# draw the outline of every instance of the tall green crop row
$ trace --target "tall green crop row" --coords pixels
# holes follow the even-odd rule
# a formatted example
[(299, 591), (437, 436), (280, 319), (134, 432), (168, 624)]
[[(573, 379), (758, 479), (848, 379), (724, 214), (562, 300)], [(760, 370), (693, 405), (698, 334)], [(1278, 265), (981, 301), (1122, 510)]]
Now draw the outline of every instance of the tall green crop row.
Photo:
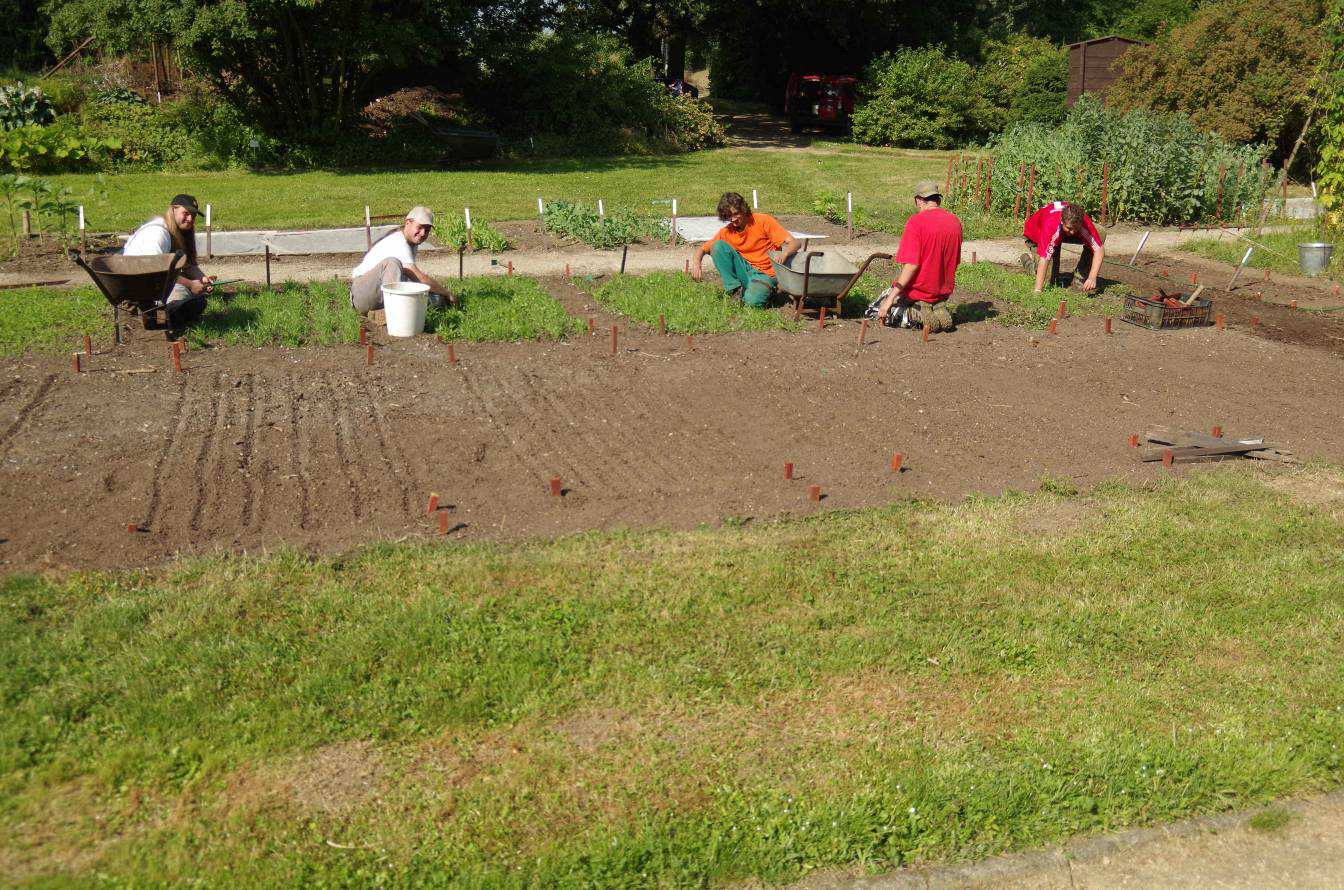
[(1186, 116), (1140, 110), (1120, 113), (1085, 96), (1076, 104), (1063, 124), (1054, 128), (1036, 124), (1016, 125), (992, 141), (982, 154), (955, 159), (949, 164), (947, 189), (950, 207), (975, 208), (1004, 216), (1025, 216), (1049, 200), (1068, 200), (1100, 216), (1104, 201), (1107, 219), (1165, 224), (1187, 224), (1254, 219), (1276, 179), (1267, 162), (1266, 146), (1235, 146), (1196, 128)]

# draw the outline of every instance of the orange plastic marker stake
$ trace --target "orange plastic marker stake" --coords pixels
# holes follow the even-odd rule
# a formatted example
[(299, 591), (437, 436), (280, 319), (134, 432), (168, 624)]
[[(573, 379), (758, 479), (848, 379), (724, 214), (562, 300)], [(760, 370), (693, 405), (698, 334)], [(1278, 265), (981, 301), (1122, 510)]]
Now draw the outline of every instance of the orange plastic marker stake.
[(792, 462), (784, 462), (783, 469), (783, 478), (790, 481), (793, 477), (794, 466)]
[(1128, 443), (1129, 447), (1133, 448), (1137, 448), (1139, 444), (1139, 436), (1136, 434), (1130, 434), (1128, 438)]
[(818, 328), (824, 330), (826, 313), (826, 307), (820, 307), (818, 318)]
[(900, 472), (903, 464), (903, 453), (897, 452), (892, 456), (890, 465), (892, 472)]
[(176, 341), (172, 345), (172, 360), (175, 372), (183, 372), (183, 367), (181, 361), (181, 343)]
[(1216, 319), (1215, 320), (1217, 329), (1221, 330), (1225, 330), (1225, 315), (1220, 313), (1216, 315)]
[(1298, 301), (1294, 299), (1290, 301), (1289, 306), (1290, 309), (1298, 309)]
[(1052, 335), (1057, 334), (1057, 319), (1051, 319), (1048, 326), (1048, 333)]
[(91, 338), (87, 333), (84, 337), (84, 354), (90, 357), (92, 356), (91, 343)]
[(1171, 468), (1174, 463), (1174, 453), (1170, 448), (1164, 450), (1162, 461), (1164, 467)]
[(930, 337), (930, 333), (927, 326), (922, 328), (921, 338), (923, 342), (929, 342)]
[(1058, 319), (1062, 319), (1067, 317), (1067, 301), (1060, 301), (1057, 314)]
[(1108, 335), (1112, 333), (1112, 319), (1108, 317), (1104, 319), (1104, 333)]
[(442, 536), (446, 535), (448, 531), (448, 511), (443, 511), (438, 513), (438, 534)]
[(687, 350), (693, 350), (693, 340), (692, 335), (687, 334), (686, 339), (686, 346)]
[(618, 334), (618, 329), (616, 325), (611, 325), (611, 354), (614, 355), (617, 353)]
[(550, 492), (553, 497), (560, 497), (562, 494), (562, 483), (560, 477), (552, 477), (550, 480)]
[(72, 367), (73, 373), (77, 374), (81, 373), (81, 355), (78, 351), (72, 354)]
[(365, 328), (361, 325), (359, 332), (358, 341), (360, 345), (366, 345), (367, 341), (367, 332)]
[(660, 335), (666, 335), (666, 330), (665, 315), (660, 313), (659, 318), (658, 327)]
[(450, 365), (456, 365), (458, 360), (455, 354), (455, 349), (452, 341), (447, 343), (449, 361)]
[(594, 319), (591, 317), (587, 319), (587, 325), (588, 333), (590, 336), (594, 334), (595, 324)]
[(1215, 425), (1212, 429), (1212, 436), (1216, 438), (1222, 438), (1223, 434), (1223, 428), (1219, 425)]
[(430, 493), (428, 500), (428, 513), (432, 515), (439, 509), (439, 497), (437, 493)]
[(819, 502), (821, 498), (821, 486), (814, 484), (809, 486), (809, 498), (815, 502)]
[(369, 344), (366, 348), (366, 366), (370, 366), (373, 364), (374, 350), (373, 345)]
[(1260, 319), (1258, 315), (1253, 317), (1252, 315), (1251, 322), (1252, 327), (1258, 327), (1260, 323)]

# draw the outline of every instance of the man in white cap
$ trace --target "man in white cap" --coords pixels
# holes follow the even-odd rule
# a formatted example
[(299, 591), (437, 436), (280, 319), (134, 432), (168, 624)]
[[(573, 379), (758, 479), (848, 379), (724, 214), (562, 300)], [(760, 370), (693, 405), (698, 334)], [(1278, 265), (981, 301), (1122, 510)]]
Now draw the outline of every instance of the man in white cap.
[(430, 306), (442, 305), (443, 300), (456, 304), (456, 298), (443, 286), (416, 266), (416, 257), (419, 245), (426, 241), (433, 227), (433, 213), (425, 206), (416, 206), (409, 211), (401, 228), (387, 234), (374, 243), (353, 271), (350, 290), (351, 304), (362, 316), (383, 307), (382, 286), (405, 281), (416, 281), (429, 286), (431, 297)]

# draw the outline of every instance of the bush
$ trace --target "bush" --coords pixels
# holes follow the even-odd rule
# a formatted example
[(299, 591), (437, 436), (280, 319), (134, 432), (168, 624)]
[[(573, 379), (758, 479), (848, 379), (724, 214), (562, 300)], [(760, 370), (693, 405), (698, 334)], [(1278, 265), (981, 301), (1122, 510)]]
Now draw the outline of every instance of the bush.
[(1344, 0), (1334, 0), (1327, 32), (1331, 43), (1327, 62), (1324, 67), (1321, 152), (1316, 172), (1321, 186), (1321, 200), (1327, 214), (1324, 221), (1327, 231), (1334, 233), (1344, 232)]
[(1284, 157), (1302, 129), (1311, 102), (1309, 86), (1325, 52), (1324, 8), (1321, 0), (1230, 0), (1201, 7), (1187, 23), (1174, 29), (1152, 46), (1134, 48), (1123, 57), (1123, 74), (1110, 88), (1107, 101), (1119, 108), (1144, 108), (1187, 113), (1198, 125), (1236, 143), (1269, 142)]
[(943, 149), (963, 143), (974, 131), (977, 105), (974, 70), (966, 63), (952, 58), (940, 47), (905, 48), (880, 57), (866, 67), (853, 117), (853, 135), (856, 140), (868, 144)]
[[(441, 244), (458, 249), (467, 244), (467, 232), (464, 214), (441, 213), (436, 216), (435, 225), (435, 234)], [(499, 252), (508, 249), (508, 243), (504, 236), (486, 221), (477, 218), (473, 220), (471, 244), (477, 249), (489, 252)]]
[(571, 33), (549, 33), (534, 38), (526, 48), (510, 56), (487, 75), (473, 104), (488, 110), (496, 127), (526, 150), (543, 154), (612, 154), (692, 151), (722, 145), (727, 138), (706, 104), (689, 98), (673, 96), (655, 80), (650, 61), (632, 61), (627, 51), (611, 38)]
[(122, 148), (116, 157), (108, 159), (108, 166), (124, 169), (189, 169), (204, 166), (199, 144), (191, 132), (177, 123), (165, 106), (152, 106), (142, 101), (128, 102), (117, 96), (103, 95), (86, 104), (83, 116), (85, 131), (98, 136), (119, 141)]
[(28, 126), (51, 124), (55, 119), (55, 114), (51, 103), (39, 88), (26, 86), (20, 81), (15, 83), (0, 86), (0, 131), (7, 131)]
[[(988, 146), (991, 211), (1004, 216), (1036, 209), (1026, 206), (1028, 183), (1019, 184), (1020, 171), (1035, 166), (1033, 202), (1037, 207), (1049, 200), (1067, 200), (1096, 212), (1101, 206), (1102, 164), (1109, 166), (1109, 218), (1138, 220), (1159, 224), (1193, 223), (1255, 215), (1271, 179), (1265, 163), (1268, 149), (1262, 146), (1233, 146), (1214, 135), (1201, 130), (1185, 115), (1144, 111), (1121, 112), (1103, 107), (1094, 97), (1083, 96), (1058, 129), (1033, 123), (1012, 126)], [(983, 208), (984, 188), (978, 163), (954, 171), (948, 206)]]
[(97, 169), (120, 149), (120, 141), (83, 132), (78, 126), (58, 123), (48, 126), (26, 126), (0, 134), (0, 168), (21, 172), (56, 172)]

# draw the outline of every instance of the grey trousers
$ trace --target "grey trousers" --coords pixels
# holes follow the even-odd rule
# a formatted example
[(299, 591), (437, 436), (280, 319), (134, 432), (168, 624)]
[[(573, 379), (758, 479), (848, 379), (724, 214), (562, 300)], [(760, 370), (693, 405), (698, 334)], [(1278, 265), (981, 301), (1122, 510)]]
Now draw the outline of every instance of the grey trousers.
[(361, 315), (383, 307), (382, 286), (398, 283), (404, 279), (403, 267), (401, 261), (395, 258), (387, 258), (367, 272), (352, 280), (350, 287), (351, 304)]

